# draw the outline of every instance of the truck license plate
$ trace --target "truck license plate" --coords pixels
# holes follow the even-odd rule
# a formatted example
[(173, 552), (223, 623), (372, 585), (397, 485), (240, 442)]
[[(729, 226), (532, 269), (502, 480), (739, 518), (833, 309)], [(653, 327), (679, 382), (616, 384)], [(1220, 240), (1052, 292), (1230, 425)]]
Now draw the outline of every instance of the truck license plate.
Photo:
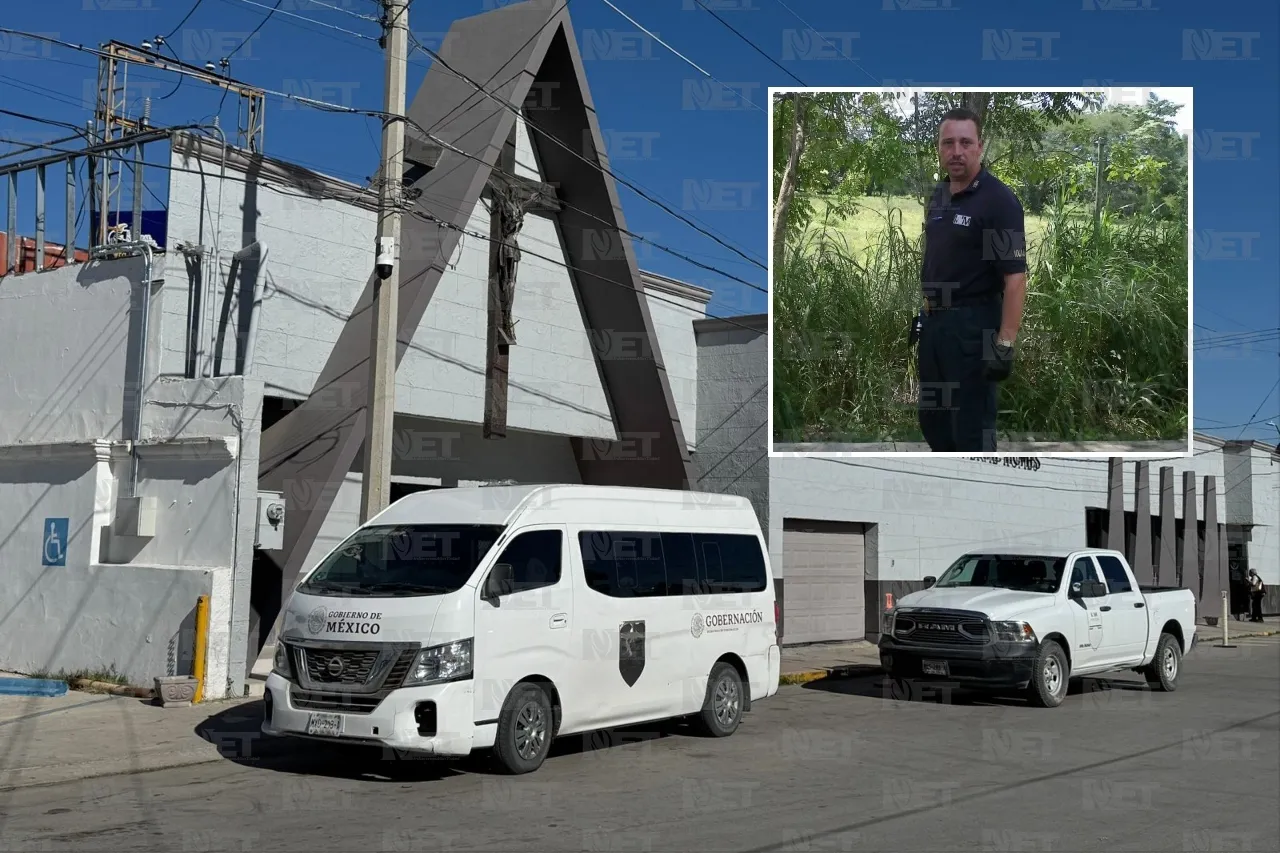
[(325, 737), (337, 737), (342, 734), (343, 720), (342, 715), (332, 714), (312, 713), (309, 718), (307, 725), (307, 734)]
[(947, 661), (923, 661), (922, 666), (923, 674), (927, 675), (942, 676), (946, 676), (949, 674)]

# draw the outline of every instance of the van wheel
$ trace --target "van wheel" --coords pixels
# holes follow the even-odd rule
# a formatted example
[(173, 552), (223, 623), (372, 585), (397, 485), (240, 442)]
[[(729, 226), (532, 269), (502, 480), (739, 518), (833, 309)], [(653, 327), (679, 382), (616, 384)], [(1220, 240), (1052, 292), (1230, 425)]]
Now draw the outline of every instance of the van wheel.
[(1033, 666), (1031, 683), (1028, 687), (1029, 698), (1034, 705), (1044, 708), (1052, 708), (1060, 705), (1067, 694), (1070, 675), (1065, 655), (1059, 643), (1051, 641), (1043, 644), (1039, 650)]
[(553, 713), (551, 703), (545, 691), (535, 684), (525, 683), (516, 686), (508, 698), (500, 715), (495, 744), (495, 754), (503, 770), (510, 774), (523, 774), (539, 769), (549, 752), (553, 728)]
[(1145, 668), (1144, 674), (1149, 685), (1164, 692), (1172, 692), (1176, 690), (1180, 671), (1181, 649), (1176, 637), (1169, 633), (1162, 633), (1152, 662)]
[(696, 720), (697, 728), (704, 734), (711, 737), (726, 737), (733, 734), (740, 724), (742, 718), (744, 689), (741, 678), (735, 668), (727, 663), (721, 662), (713, 666), (708, 683), (703, 708)]

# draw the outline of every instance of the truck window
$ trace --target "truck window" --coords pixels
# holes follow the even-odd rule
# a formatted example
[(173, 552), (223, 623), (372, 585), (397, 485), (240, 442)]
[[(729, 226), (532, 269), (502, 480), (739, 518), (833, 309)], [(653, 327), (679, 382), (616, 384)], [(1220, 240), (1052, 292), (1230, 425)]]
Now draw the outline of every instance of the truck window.
[(766, 563), (758, 538), (744, 534), (714, 534), (662, 532), (584, 531), (578, 535), (587, 585), (596, 592), (613, 597), (651, 597), (764, 591), (768, 583)]
[(1110, 593), (1114, 594), (1132, 591), (1132, 587), (1124, 566), (1116, 557), (1108, 555), (1098, 555), (1097, 560), (1101, 568)]
[(563, 533), (558, 530), (535, 530), (519, 534), (508, 544), (497, 562), (510, 564), (513, 568), (513, 592), (527, 591), (555, 585), (560, 580), (563, 543)]
[(1069, 584), (1082, 583), (1094, 581), (1098, 580), (1097, 575), (1089, 557), (1080, 557), (1075, 560), (1069, 582)]

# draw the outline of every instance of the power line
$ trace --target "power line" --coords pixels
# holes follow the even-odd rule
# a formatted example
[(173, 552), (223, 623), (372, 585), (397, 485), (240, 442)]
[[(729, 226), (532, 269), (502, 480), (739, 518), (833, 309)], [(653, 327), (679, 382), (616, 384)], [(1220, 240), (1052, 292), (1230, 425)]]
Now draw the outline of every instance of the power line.
[(699, 6), (710, 14), (718, 21), (745, 43), (780, 70), (802, 86), (809, 85), (772, 57), (749, 38), (736, 29), (717, 13), (704, 4), (701, 0), (693, 0)]
[[(575, 151), (563, 142), (546, 131), (533, 125), (529, 126), (576, 158), (631, 189), (643, 198), (741, 257), (762, 269), (767, 269), (767, 265), (750, 256), (731, 244), (711, 233), (661, 201), (651, 196), (632, 182)], [(463, 80), (499, 105), (516, 115), (517, 118), (524, 119), (519, 110), (450, 65), (434, 51), (422, 45), (416, 38), (412, 38), (415, 48), (421, 50), (429, 55), (451, 73)], [(416, 128), (436, 141), (424, 128)]]
[[(780, 6), (794, 17), (812, 33), (820, 37), (830, 46), (834, 48), (836, 45), (819, 32), (806, 21), (802, 18), (783, 0), (775, 0)], [(859, 63), (841, 49), (837, 48), (843, 58), (852, 63), (878, 84), (883, 82), (868, 71)]]
[[(601, 0), (607, 5), (625, 19), (664, 47), (691, 67), (722, 87), (727, 88), (727, 85), (714, 76), (646, 28), (625, 12), (608, 0)], [(765, 113), (763, 108), (751, 101), (744, 94), (741, 99), (755, 109)]]
[(196, 0), (193, 6), (179, 22), (164, 38), (166, 40), (170, 38), (179, 31), (182, 27), (200, 7), (204, 0)]
[(268, 13), (259, 23), (255, 29), (248, 34), (240, 44), (229, 53), (225, 59), (229, 60), (251, 40), (274, 15), (284, 0), (276, 0), (275, 4)]
[[(327, 28), (362, 39), (377, 42), (378, 38), (367, 35), (320, 21), (310, 17), (279, 9), (280, 4), (279, 0), (275, 7), (269, 7), (254, 0), (238, 0), (239, 2), (268, 10), (268, 14), (249, 37), (250, 38), (277, 12), (284, 16)], [(336, 7), (327, 7), (340, 11), (346, 12), (354, 17), (377, 23), (378, 19)], [(316, 2), (316, 0), (308, 0), (308, 2)]]
[[(589, 160), (546, 131), (529, 125), (573, 156), (633, 190), (640, 196), (668, 213), (761, 269), (767, 269), (766, 265), (707, 230), (662, 202), (649, 195), (639, 186), (596, 162)], [(327, 111), (357, 114), (386, 119), (391, 118), (381, 111), (344, 106), (260, 87), (256, 87), (262, 92)], [(522, 119), (520, 112), (493, 93), (487, 90), (468, 76), (456, 70), (436, 53), (423, 45), (410, 34), (415, 47), (430, 56), (448, 71), (466, 82), (482, 94)], [(8, 32), (41, 40), (97, 56), (103, 56), (102, 52), (86, 46), (73, 44), (56, 38), (0, 27), (0, 32)], [(691, 263), (766, 293), (767, 289), (713, 267), (709, 267), (677, 253), (672, 253)], [(408, 123), (431, 140), (464, 156), (473, 156), (443, 142), (409, 118)], [(203, 78), (186, 69), (172, 68), (166, 70), (182, 75)], [(240, 47), (248, 42), (247, 37)], [(270, 18), (270, 13), (262, 23)], [(278, 0), (277, 5), (283, 0)]]

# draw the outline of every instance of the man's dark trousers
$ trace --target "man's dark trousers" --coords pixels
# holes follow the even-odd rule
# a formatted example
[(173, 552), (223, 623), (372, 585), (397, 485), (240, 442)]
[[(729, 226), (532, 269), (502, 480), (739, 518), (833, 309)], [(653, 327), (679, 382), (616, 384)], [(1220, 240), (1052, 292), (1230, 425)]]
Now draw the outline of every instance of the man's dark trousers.
[(991, 452), (996, 450), (996, 424), (998, 384), (984, 379), (984, 356), (990, 357), (989, 351), (1002, 319), (1002, 303), (998, 299), (982, 303), (931, 307), (920, 332), (918, 357), (920, 386), (919, 423), (932, 452)]

